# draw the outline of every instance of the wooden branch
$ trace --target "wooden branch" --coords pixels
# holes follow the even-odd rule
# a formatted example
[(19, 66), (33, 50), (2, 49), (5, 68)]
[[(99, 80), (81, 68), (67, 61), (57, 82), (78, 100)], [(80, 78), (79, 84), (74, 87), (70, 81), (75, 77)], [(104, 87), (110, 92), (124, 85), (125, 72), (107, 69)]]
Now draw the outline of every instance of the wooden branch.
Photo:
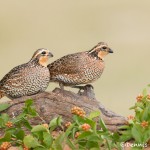
[[(33, 99), (34, 100), (34, 104), (37, 111), (45, 122), (49, 123), (50, 120), (57, 116), (61, 115), (63, 118), (64, 122), (71, 121), (72, 121), (72, 117), (71, 110), (72, 107), (77, 106), (82, 108), (85, 110), (86, 114), (88, 114), (92, 111), (99, 110), (101, 111), (101, 116), (108, 128), (112, 131), (116, 131), (120, 125), (123, 125), (127, 123), (126, 119), (122, 116), (118, 115), (111, 111), (106, 109), (95, 97), (95, 95), (93, 89), (90, 85), (87, 85), (82, 92), (77, 93), (77, 94), (70, 91), (62, 90), (58, 88), (55, 89), (51, 92), (44, 92), (36, 95), (23, 97), (21, 98), (16, 99), (10, 102), (11, 105), (7, 110), (3, 111), (9, 114), (9, 115), (13, 117), (19, 115), (22, 110), (22, 108), (24, 105), (25, 100), (29, 99)], [(31, 122), (34, 126), (42, 122), (40, 118), (37, 117), (33, 119), (32, 118)]]

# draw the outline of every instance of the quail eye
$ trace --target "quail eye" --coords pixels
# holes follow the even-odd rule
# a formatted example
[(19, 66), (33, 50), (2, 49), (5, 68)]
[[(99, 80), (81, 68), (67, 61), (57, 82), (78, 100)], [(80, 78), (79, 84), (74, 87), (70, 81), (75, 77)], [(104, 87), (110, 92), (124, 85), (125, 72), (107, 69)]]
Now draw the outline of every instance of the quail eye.
[(104, 50), (108, 48), (104, 46), (103, 48)]
[(44, 55), (47, 53), (44, 51), (41, 53)]

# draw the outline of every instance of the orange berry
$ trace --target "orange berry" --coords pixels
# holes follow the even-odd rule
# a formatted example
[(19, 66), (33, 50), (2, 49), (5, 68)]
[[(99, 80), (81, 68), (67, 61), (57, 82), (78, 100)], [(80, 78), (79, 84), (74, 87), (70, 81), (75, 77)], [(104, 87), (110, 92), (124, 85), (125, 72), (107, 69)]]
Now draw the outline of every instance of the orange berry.
[(67, 128), (71, 125), (71, 122), (67, 122), (65, 125), (66, 129)]
[(148, 123), (149, 124), (147, 121), (143, 121), (141, 124), (141, 125), (143, 128), (148, 127)]
[(91, 127), (89, 124), (85, 123), (82, 125), (81, 126), (81, 127), (83, 131), (89, 131), (89, 130)]
[(78, 138), (80, 134), (80, 132), (76, 132), (75, 134), (75, 138)]
[(143, 96), (144, 95), (140, 95), (136, 97), (137, 102), (140, 102), (142, 100)]
[(49, 128), (49, 125), (47, 124), (42, 124), (45, 128)]
[(30, 150), (28, 147), (24, 146), (23, 150)]
[(147, 94), (147, 99), (149, 99), (150, 101), (150, 93), (148, 96)]
[(85, 117), (85, 115), (81, 114), (82, 115), (78, 115), (81, 117)]
[(136, 118), (135, 117), (131, 115), (130, 114), (127, 118), (128, 120), (132, 120)]

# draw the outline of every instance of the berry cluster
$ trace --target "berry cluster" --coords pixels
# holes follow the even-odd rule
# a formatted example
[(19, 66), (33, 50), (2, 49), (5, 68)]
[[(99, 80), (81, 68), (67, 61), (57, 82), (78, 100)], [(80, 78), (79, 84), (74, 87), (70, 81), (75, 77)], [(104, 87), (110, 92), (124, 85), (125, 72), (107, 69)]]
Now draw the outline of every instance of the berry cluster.
[(9, 128), (11, 128), (13, 125), (13, 123), (9, 121), (4, 125), (7, 126)]
[(11, 148), (11, 143), (9, 142), (3, 142), (0, 147), (0, 150), (7, 150), (10, 146)]
[(71, 113), (77, 115), (81, 117), (85, 117), (85, 111), (83, 109), (76, 106), (71, 109)]
[(71, 125), (71, 122), (67, 122), (65, 125), (66, 129), (67, 128)]
[(82, 125), (81, 126), (81, 127), (83, 131), (89, 131), (89, 130), (91, 127), (89, 124), (85, 123)]

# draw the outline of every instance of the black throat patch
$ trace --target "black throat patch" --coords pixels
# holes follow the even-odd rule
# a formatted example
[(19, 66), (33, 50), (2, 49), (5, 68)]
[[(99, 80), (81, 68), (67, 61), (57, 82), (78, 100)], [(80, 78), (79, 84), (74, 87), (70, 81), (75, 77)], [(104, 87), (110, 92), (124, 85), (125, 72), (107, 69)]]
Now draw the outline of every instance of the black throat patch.
[(102, 60), (102, 59), (98, 57), (98, 51), (96, 51), (90, 50), (92, 51), (88, 51), (88, 55), (93, 58), (96, 58), (98, 60)]

